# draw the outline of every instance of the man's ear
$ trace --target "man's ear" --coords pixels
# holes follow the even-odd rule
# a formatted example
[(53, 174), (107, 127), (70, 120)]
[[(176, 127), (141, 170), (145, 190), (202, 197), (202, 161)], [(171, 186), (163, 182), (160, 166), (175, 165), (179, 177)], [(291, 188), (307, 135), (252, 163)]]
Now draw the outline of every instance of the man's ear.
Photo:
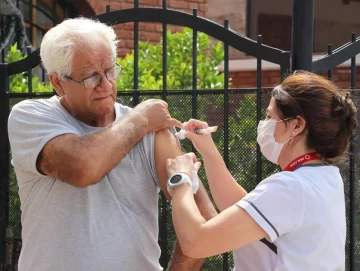
[(63, 88), (62, 87), (60, 78), (56, 74), (52, 73), (48, 75), (50, 76), (49, 77), (51, 84), (55, 90), (56, 92), (59, 96), (63, 96), (64, 94)]

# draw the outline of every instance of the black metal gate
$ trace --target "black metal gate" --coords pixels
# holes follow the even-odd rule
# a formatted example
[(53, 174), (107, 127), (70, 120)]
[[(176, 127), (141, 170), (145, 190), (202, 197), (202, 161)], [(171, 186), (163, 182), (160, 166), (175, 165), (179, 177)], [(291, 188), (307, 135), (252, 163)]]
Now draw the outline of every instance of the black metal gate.
[[(193, 15), (168, 9), (164, 0), (162, 8), (139, 8), (139, 1), (135, 1), (133, 9), (110, 11), (110, 6), (107, 6), (107, 12), (96, 17), (102, 22), (112, 25), (134, 22), (134, 70), (133, 91), (118, 91), (118, 101), (129, 106), (134, 106), (146, 98), (158, 98), (166, 100), (169, 104), (169, 110), (174, 114), (179, 103), (190, 108), (181, 113), (180, 120), (186, 120), (190, 118), (199, 118), (220, 125), (219, 131), (216, 135), (215, 140), (221, 149), (225, 162), (234, 176), (246, 189), (251, 190), (267, 175), (278, 170), (262, 158), (259, 148), (256, 144), (256, 125), (263, 115), (269, 99), (269, 89), (262, 87), (262, 59), (279, 65), (279, 78), (285, 77), (290, 71), (290, 52), (280, 50), (263, 45), (259, 36), (257, 42), (231, 30), (227, 20), (221, 25), (197, 16), (197, 10), (193, 10)], [(28, 58), (9, 64), (0, 64), (0, 263), (0, 267), (15, 270), (21, 246), (21, 228), (16, 179), (10, 164), (11, 155), (7, 133), (7, 119), (12, 106), (21, 100), (43, 98), (49, 97), (49, 93), (45, 94), (33, 93), (31, 82), (33, 68), (40, 64), (39, 49), (29, 53)], [(166, 31), (169, 25), (187, 26), (193, 30), (192, 64), (192, 90), (172, 90), (167, 88), (167, 40)], [(139, 22), (153, 22), (162, 23), (163, 33), (163, 67), (162, 71), (163, 79), (162, 90), (139, 90)], [(352, 41), (320, 60), (311, 62), (312, 47), (308, 46), (297, 24), (307, 18), (303, 13), (297, 13), (293, 28), (293, 41), (303, 42), (301, 48), (293, 47), (293, 68), (311, 69), (315, 72), (327, 72), (331, 79), (331, 69), (351, 58), (351, 87), (354, 97), (360, 96), (356, 90), (356, 69), (355, 56), (360, 53), (360, 40), (353, 35)], [(355, 206), (360, 197), (359, 187), (356, 181), (359, 176), (359, 142), (359, 129), (352, 141), (350, 158), (340, 166), (346, 185), (348, 219), (347, 270), (356, 270), (360, 268), (359, 252), (360, 238), (359, 209)], [(198, 32), (202, 32), (224, 43), (224, 89), (197, 89), (197, 52), (196, 45)], [(229, 88), (229, 46), (257, 58), (257, 73), (256, 84), (253, 88), (241, 89)], [(163, 196), (159, 196), (159, 222), (160, 228), (159, 241), (162, 251), (160, 262), (163, 267), (167, 266), (173, 246), (175, 236), (171, 221), (170, 207)], [(202, 270), (230, 270), (233, 266), (232, 253), (226, 254), (206, 259)], [(28, 93), (12, 93), (9, 87), (9, 76), (25, 72), (29, 79)], [(241, 126), (241, 118), (246, 118), (249, 125)], [(191, 151), (191, 144), (184, 143), (184, 150)], [(305, 12), (309, 1), (299, 7)], [(311, 28), (312, 24), (308, 22), (307, 27)], [(243, 150), (239, 156), (239, 149)]]

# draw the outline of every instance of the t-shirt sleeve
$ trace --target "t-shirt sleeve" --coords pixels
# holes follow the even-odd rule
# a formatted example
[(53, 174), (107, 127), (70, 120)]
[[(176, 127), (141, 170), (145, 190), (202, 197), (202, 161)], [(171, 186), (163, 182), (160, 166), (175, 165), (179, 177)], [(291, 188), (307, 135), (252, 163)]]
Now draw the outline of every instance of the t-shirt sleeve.
[[(137, 146), (140, 150), (140, 155), (144, 164), (143, 163), (144, 167), (146, 165), (151, 175), (151, 178), (155, 185), (159, 188), (160, 188), (160, 183), (157, 176), (155, 161), (155, 154), (154, 156), (155, 148), (155, 134), (156, 133), (152, 132), (147, 134), (141, 139), (137, 145)], [(116, 104), (117, 108), (119, 111), (119, 116), (121, 116), (118, 120), (123, 116), (124, 116), (129, 113), (133, 109), (127, 106), (122, 105), (120, 104)]]
[(12, 162), (14, 166), (20, 169), (38, 174), (40, 174), (37, 170), (36, 165), (36, 161), (39, 154), (48, 141), (57, 136), (64, 134), (78, 134), (75, 128), (71, 126), (64, 115), (53, 105), (49, 102), (43, 101), (35, 101), (23, 101), (13, 107), (9, 116), (8, 123), (8, 130), (12, 156)]
[[(143, 147), (143, 153), (145, 154), (147, 163), (151, 172), (152, 178), (158, 188), (161, 188), (159, 179), (158, 178), (156, 169), (155, 158), (155, 133), (148, 133), (142, 140), (141, 142)], [(175, 134), (176, 132), (175, 128), (169, 128), (169, 129), (175, 138)], [(180, 145), (180, 143), (177, 138), (177, 140), (179, 145)]]
[(152, 179), (157, 187), (160, 188), (160, 184), (157, 175), (155, 161), (154, 149), (155, 141), (155, 134), (156, 133), (153, 132), (146, 134), (141, 141), (142, 153), (145, 156), (147, 165), (150, 171)]
[(274, 175), (261, 182), (256, 188), (236, 204), (243, 208), (257, 223), (268, 235), (273, 243), (279, 237), (289, 232), (298, 226), (302, 221), (304, 213), (304, 200), (301, 182), (293, 177), (292, 176), (293, 172), (283, 172)]

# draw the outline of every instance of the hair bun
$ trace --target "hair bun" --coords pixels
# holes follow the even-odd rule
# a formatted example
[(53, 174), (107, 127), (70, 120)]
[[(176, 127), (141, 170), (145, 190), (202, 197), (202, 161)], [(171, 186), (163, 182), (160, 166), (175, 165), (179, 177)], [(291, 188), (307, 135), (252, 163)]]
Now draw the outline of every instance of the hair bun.
[(342, 128), (346, 133), (346, 134), (350, 136), (354, 133), (358, 123), (357, 118), (357, 111), (355, 106), (353, 102), (349, 97), (349, 92), (348, 94), (347, 92), (346, 97), (342, 97), (341, 95), (337, 94), (334, 95), (333, 101), (332, 106), (333, 104), (333, 114), (339, 118), (342, 123)]
[(347, 103), (345, 99), (339, 95), (337, 94), (335, 94), (333, 98), (332, 105), (332, 110), (333, 114), (340, 117), (340, 118), (345, 119), (347, 118), (346, 113), (346, 103)]
[[(350, 98), (345, 98), (344, 101), (344, 108), (347, 110), (344, 110), (344, 115), (346, 126), (347, 129), (349, 134), (352, 135), (355, 131), (358, 124), (357, 111), (357, 110), (353, 102)], [(348, 96), (349, 95), (345, 96), (348, 97)]]

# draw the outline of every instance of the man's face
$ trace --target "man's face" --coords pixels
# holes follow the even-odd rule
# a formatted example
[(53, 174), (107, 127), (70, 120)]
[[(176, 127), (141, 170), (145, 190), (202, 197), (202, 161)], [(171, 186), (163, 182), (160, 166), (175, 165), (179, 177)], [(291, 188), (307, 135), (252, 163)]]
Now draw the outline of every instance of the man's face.
[[(81, 52), (76, 52), (73, 59), (73, 73), (66, 79), (61, 81), (62, 93), (62, 97), (65, 101), (67, 108), (74, 117), (99, 119), (105, 118), (114, 112), (114, 104), (116, 100), (116, 84), (115, 79), (107, 79), (106, 76), (112, 73), (116, 68), (115, 61), (110, 50), (109, 49), (97, 50), (92, 50), (88, 48), (84, 48)], [(89, 84), (80, 84), (74, 81), (77, 81), (83, 83), (87, 79), (93, 77), (89, 81), (98, 82), (98, 84), (89, 88)]]

